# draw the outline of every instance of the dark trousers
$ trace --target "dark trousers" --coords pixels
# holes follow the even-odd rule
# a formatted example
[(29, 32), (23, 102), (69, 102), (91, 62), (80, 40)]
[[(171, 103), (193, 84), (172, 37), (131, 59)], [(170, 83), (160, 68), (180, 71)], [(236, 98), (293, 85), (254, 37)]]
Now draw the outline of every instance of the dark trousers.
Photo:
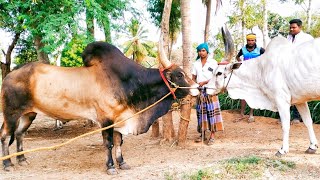
[(292, 119), (297, 119), (301, 120), (300, 114), (299, 113), (296, 107), (297, 106), (291, 106), (292, 112)]

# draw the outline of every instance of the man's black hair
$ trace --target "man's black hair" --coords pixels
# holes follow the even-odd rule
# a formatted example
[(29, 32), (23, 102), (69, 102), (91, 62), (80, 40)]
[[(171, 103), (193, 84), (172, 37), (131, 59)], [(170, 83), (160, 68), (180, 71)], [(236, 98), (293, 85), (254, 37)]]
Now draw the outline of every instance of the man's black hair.
[(299, 27), (302, 26), (302, 21), (299, 19), (293, 19), (288, 22), (291, 24), (296, 23)]

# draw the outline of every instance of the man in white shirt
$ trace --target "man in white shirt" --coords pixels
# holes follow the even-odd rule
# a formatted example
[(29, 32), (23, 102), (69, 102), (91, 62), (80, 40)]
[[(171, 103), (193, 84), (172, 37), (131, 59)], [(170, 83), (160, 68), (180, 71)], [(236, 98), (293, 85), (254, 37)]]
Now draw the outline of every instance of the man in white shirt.
[(290, 27), (290, 31), (288, 37), (287, 36), (288, 41), (292, 43), (295, 47), (303, 43), (311, 40), (314, 39), (311, 35), (303, 32), (301, 28), (302, 28), (302, 21), (299, 19), (291, 19), (293, 20), (289, 21)]
[[(299, 19), (291, 19), (293, 20), (289, 21), (290, 26), (290, 30), (289, 34), (287, 38), (289, 42), (291, 42), (294, 46), (294, 48), (306, 42), (315, 39), (309, 34), (305, 33), (301, 30), (302, 26), (302, 21)], [(301, 118), (299, 113), (295, 106), (292, 106), (293, 116), (292, 123), (299, 123), (301, 120)]]
[(198, 125), (197, 129), (199, 133), (202, 133), (200, 137), (196, 139), (196, 142), (200, 142), (206, 140), (205, 135), (205, 130), (210, 130), (211, 134), (207, 145), (212, 145), (214, 141), (215, 135), (215, 131), (223, 131), (223, 125), (220, 107), (218, 97), (207, 93), (210, 91), (206, 91), (207, 84), (211, 78), (213, 72), (218, 66), (217, 62), (213, 59), (208, 58), (209, 50), (207, 43), (202, 43), (197, 47), (197, 51), (198, 55), (197, 60), (193, 63), (192, 72), (192, 79), (199, 84), (202, 89), (200, 94), (197, 98), (197, 103), (196, 107), (197, 113)]

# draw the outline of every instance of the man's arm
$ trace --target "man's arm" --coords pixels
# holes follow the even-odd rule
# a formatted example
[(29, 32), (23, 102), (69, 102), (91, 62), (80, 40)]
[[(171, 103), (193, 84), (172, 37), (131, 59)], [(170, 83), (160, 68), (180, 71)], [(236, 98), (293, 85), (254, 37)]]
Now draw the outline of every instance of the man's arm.
[(192, 79), (195, 83), (196, 81), (197, 76), (193, 74), (192, 75)]
[(236, 58), (239, 63), (241, 61), (240, 57), (244, 54), (243, 53), (241, 48), (236, 57)]

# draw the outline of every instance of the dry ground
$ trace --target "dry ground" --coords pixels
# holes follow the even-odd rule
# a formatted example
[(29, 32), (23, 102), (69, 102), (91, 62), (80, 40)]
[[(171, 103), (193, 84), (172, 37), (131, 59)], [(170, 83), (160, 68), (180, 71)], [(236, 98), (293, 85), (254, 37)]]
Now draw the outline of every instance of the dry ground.
[[(73, 143), (56, 150), (35, 152), (26, 155), (30, 165), (26, 166), (21, 166), (17, 165), (14, 158), (15, 168), (15, 172), (8, 172), (0, 171), (0, 179), (94, 179), (166, 179), (166, 175), (171, 174), (176, 175), (173, 177), (182, 177), (182, 175), (207, 167), (221, 160), (252, 155), (254, 155), (265, 158), (274, 158), (274, 155), (282, 143), (282, 138), (281, 125), (277, 123), (276, 119), (261, 117), (256, 117), (256, 122), (248, 124), (244, 121), (233, 123), (234, 119), (239, 117), (239, 113), (234, 111), (222, 111), (225, 124), (225, 133), (218, 132), (215, 143), (212, 147), (205, 144), (197, 143), (193, 141), (199, 135), (196, 131), (196, 120), (195, 111), (192, 111), (192, 120), (189, 125), (187, 140), (187, 146), (183, 148), (172, 145), (159, 145), (160, 139), (154, 139), (150, 138), (151, 131), (145, 134), (137, 136), (130, 135), (124, 137), (123, 152), (125, 160), (132, 168), (129, 170), (119, 170), (119, 174), (114, 176), (107, 175), (105, 165), (105, 151), (102, 145), (102, 139), (100, 133), (86, 137)], [(303, 154), (309, 144), (307, 131), (303, 123), (291, 126), (290, 141), (290, 153), (281, 159), (297, 163), (297, 168), (283, 173), (273, 174), (263, 177), (263, 179), (315, 179), (320, 178), (320, 156), (319, 152), (313, 155)], [(50, 146), (59, 144), (71, 138), (98, 128), (97, 126), (91, 127), (83, 127), (85, 121), (71, 121), (66, 124), (62, 130), (57, 131), (53, 131), (54, 120), (44, 116), (38, 116), (30, 128), (25, 138), (24, 149), (28, 150), (33, 148)], [(320, 125), (315, 125), (315, 131), (318, 139), (320, 140)], [(15, 151), (15, 142), (11, 148), (11, 153)], [(174, 112), (174, 118), (178, 119), (178, 113)], [(177, 119), (174, 124), (178, 126)], [(0, 118), (1, 125), (3, 118)]]

